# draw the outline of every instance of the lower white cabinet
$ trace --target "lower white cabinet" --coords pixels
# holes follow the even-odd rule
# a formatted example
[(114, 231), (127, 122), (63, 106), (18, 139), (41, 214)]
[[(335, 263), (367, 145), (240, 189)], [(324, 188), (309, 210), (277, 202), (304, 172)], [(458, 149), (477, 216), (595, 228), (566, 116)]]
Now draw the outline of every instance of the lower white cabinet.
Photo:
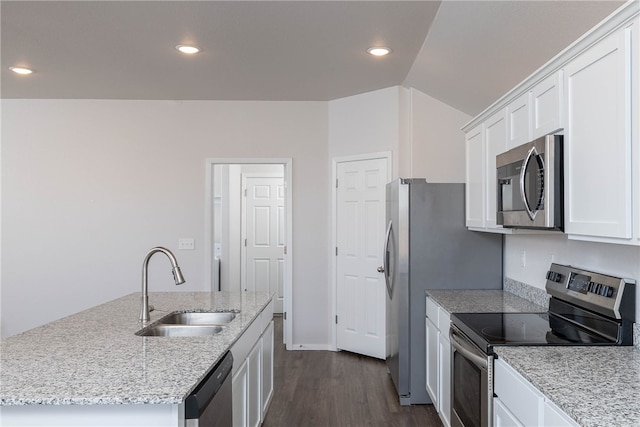
[(260, 426), (264, 419), (265, 414), (273, 392), (273, 353), (274, 345), (273, 320), (273, 300), (253, 322), (231, 348), (234, 359), (232, 386), (233, 400), (233, 427), (255, 427)]
[(575, 427), (579, 425), (569, 417), (565, 413), (549, 400), (529, 382), (502, 359), (498, 358), (494, 363), (494, 408), (493, 423), (495, 427), (516, 426), (547, 426), (560, 427), (567, 426)]
[(451, 389), (450, 348), (449, 333), (450, 317), (449, 313), (427, 296), (426, 303), (426, 388), (439, 415), (443, 423), (446, 427), (450, 427), (451, 395)]

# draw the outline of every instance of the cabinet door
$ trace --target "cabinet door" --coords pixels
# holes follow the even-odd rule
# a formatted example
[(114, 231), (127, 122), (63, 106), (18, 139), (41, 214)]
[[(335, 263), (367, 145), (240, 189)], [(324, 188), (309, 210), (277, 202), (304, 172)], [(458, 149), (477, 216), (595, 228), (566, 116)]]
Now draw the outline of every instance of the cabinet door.
[(262, 349), (262, 418), (263, 420), (272, 396), (274, 388), (273, 370), (274, 344), (274, 324), (272, 320), (264, 332), (261, 339)]
[(535, 86), (532, 90), (531, 94), (532, 106), (532, 139), (556, 132), (564, 127), (562, 103), (563, 88), (562, 71), (554, 73)]
[(261, 392), (261, 348), (260, 341), (258, 341), (250, 353), (247, 359), (247, 375), (248, 379), (247, 402), (247, 418), (248, 426), (253, 427), (259, 426), (261, 422), (262, 407)]
[(248, 384), (247, 369), (247, 365), (246, 360), (243, 360), (241, 365), (237, 368), (232, 380), (232, 389), (233, 427), (247, 427), (247, 421)]
[(493, 425), (495, 427), (521, 427), (524, 425), (512, 414), (511, 414), (501, 401), (497, 398), (494, 398), (494, 412), (493, 416), (494, 420)]
[(570, 62), (564, 69), (566, 98), (565, 159), (565, 206), (566, 230), (567, 234), (627, 239), (632, 237), (631, 220), (632, 211), (631, 180), (631, 107), (630, 58), (631, 30), (627, 28), (618, 31), (601, 40)]
[(563, 411), (550, 401), (546, 400), (544, 404), (543, 419), (543, 426), (566, 427), (578, 427), (579, 425), (573, 420), (568, 417)]
[(466, 196), (466, 227), (484, 227), (484, 205), (485, 195), (484, 190), (485, 186), (484, 167), (483, 132), (483, 124), (466, 133), (466, 184), (465, 188)]
[(438, 393), (438, 330), (434, 324), (427, 318), (426, 321), (426, 389), (431, 398), (435, 408), (438, 409), (439, 398)]
[(528, 91), (516, 99), (507, 107), (508, 129), (509, 134), (508, 143), (508, 148), (510, 149), (527, 142), (531, 140), (531, 126), (530, 93)]
[(485, 168), (486, 198), (484, 205), (485, 207), (485, 226), (489, 228), (494, 228), (498, 227), (496, 223), (497, 200), (496, 167), (496, 156), (506, 151), (507, 147), (507, 126), (505, 110), (501, 110), (485, 122)]
[(451, 423), (450, 421), (451, 403), (451, 371), (450, 367), (451, 361), (451, 355), (450, 342), (448, 338), (448, 331), (444, 330), (440, 330), (439, 339), (439, 352), (438, 356), (439, 364), (439, 413), (445, 427), (449, 427)]

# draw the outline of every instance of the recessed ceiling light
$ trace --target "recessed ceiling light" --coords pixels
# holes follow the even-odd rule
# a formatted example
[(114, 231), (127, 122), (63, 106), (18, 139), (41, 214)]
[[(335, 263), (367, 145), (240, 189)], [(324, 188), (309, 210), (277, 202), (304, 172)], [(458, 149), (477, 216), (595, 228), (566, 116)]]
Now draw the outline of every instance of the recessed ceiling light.
[(22, 67), (9, 67), (10, 70), (18, 74), (25, 75), (27, 75), (32, 73), (34, 72), (30, 69)]
[(367, 53), (368, 53), (375, 56), (383, 56), (387, 55), (391, 53), (391, 49), (386, 47), (371, 47), (367, 49)]
[(183, 53), (188, 54), (194, 54), (198, 53), (202, 50), (201, 49), (195, 46), (187, 45), (178, 45), (177, 44), (176, 49)]

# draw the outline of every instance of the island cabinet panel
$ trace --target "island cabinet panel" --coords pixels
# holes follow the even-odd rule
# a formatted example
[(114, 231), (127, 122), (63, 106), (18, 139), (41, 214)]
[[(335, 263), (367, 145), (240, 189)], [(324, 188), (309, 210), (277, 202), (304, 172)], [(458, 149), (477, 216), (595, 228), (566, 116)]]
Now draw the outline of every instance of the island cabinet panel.
[(175, 427), (184, 426), (184, 407), (180, 405), (30, 405), (28, 406), (6, 406), (0, 407), (1, 420), (0, 425), (8, 427), (36, 426), (59, 427), (101, 427), (105, 426), (116, 427)]
[(253, 427), (261, 425), (273, 392), (273, 314), (274, 304), (272, 300), (234, 344), (231, 349), (234, 359), (234, 375), (232, 384), (233, 394), (233, 427)]
[(631, 73), (631, 27), (614, 32), (583, 52), (565, 66), (566, 111), (567, 125), (565, 132), (565, 186), (566, 232), (571, 235), (580, 235), (611, 238), (628, 239), (632, 237), (632, 202)]

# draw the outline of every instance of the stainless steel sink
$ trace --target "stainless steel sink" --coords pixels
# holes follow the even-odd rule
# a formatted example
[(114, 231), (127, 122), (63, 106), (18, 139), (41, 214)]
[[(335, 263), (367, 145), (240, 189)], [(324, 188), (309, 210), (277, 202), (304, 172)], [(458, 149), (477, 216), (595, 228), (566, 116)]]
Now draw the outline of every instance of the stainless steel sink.
[(238, 311), (222, 311), (220, 312), (176, 312), (168, 314), (154, 323), (136, 332), (136, 335), (141, 336), (182, 337), (197, 336), (210, 336), (220, 333), (224, 328), (228, 324), (237, 316)]
[(167, 324), (186, 325), (225, 325), (231, 322), (236, 317), (237, 313), (235, 312), (187, 312), (185, 313), (172, 313), (159, 320), (159, 323)]
[(217, 325), (177, 325), (163, 324), (159, 323), (145, 328), (137, 332), (136, 335), (143, 336), (181, 337), (206, 336), (216, 335), (222, 331), (224, 327)]

